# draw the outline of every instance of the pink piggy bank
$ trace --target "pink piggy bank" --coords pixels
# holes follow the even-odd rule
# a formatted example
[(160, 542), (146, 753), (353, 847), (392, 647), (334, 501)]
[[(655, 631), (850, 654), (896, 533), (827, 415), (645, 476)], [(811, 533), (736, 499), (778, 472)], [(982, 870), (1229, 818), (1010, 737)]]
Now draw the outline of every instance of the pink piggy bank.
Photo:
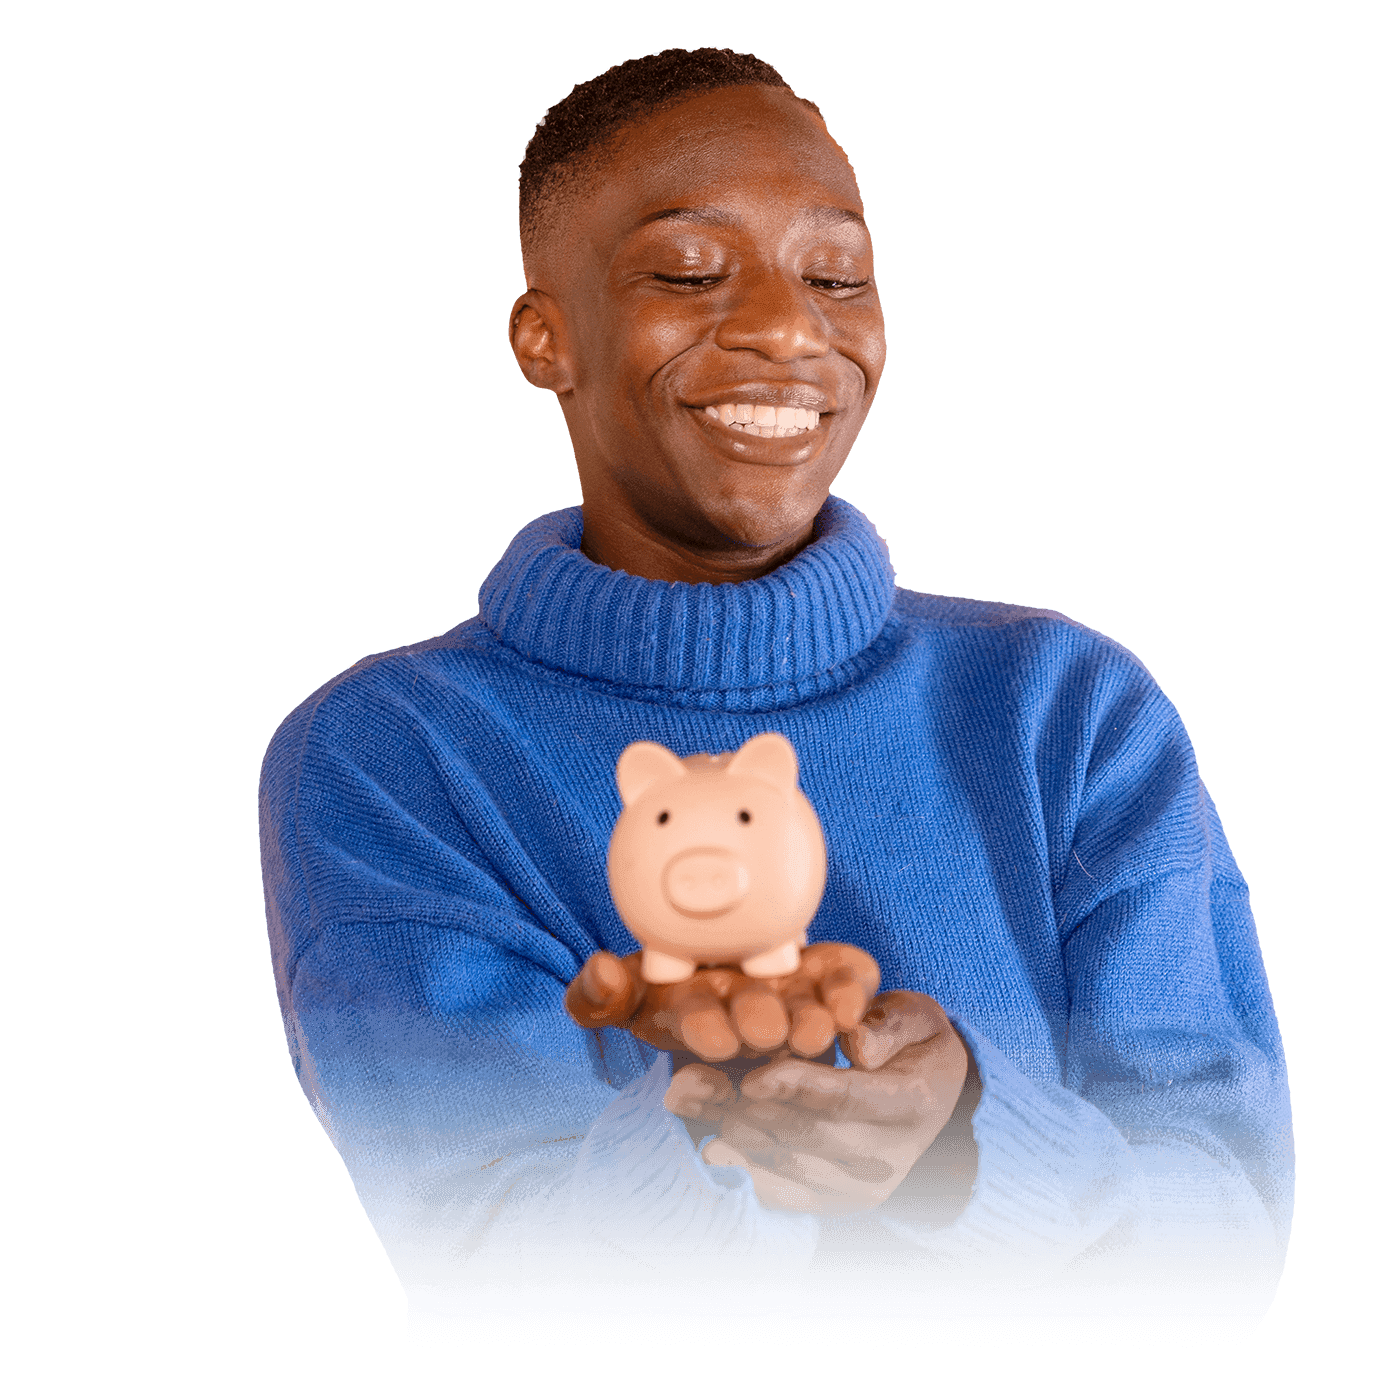
[(818, 816), (797, 785), (798, 765), (793, 745), (781, 734), (767, 732), (748, 741), (735, 754), (680, 756), (651, 741), (631, 744), (620, 756), (615, 775), (624, 808), (613, 831), (608, 860), (609, 885), (621, 919), (644, 948), (640, 975), (649, 983), (677, 983), (693, 974), (698, 964), (735, 964), (751, 977), (777, 977), (797, 970), (807, 926), (820, 904), (826, 877), (826, 848)]

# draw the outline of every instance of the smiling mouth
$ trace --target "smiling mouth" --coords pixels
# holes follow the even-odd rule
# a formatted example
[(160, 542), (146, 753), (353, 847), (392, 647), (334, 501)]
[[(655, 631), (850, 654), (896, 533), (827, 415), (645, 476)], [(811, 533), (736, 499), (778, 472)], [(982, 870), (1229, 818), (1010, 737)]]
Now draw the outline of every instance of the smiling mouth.
[(704, 410), (706, 416), (745, 434), (764, 438), (793, 437), (813, 431), (818, 425), (820, 414), (815, 410), (786, 406), (778, 407), (770, 404), (738, 403), (707, 406)]

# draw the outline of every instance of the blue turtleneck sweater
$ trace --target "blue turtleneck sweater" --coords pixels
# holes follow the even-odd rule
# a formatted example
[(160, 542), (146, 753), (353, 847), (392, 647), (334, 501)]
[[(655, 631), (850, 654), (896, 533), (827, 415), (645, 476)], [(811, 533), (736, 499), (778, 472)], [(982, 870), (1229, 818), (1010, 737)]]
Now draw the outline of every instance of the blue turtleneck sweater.
[[(295, 1068), (407, 1283), (430, 1287), (501, 1275), (512, 1258), (527, 1275), (549, 1251), (632, 1262), (662, 1254), (804, 1264), (838, 1239), (872, 1242), (909, 1275), (1060, 1280), (1140, 1266), (1277, 1268), (1289, 1226), (1292, 1152), (1284, 1064), (1246, 893), (1176, 712), (1126, 650), (1055, 613), (898, 591), (883, 543), (859, 511), (832, 497), (818, 518), (814, 543), (759, 581), (718, 586), (669, 584), (611, 572), (582, 556), (580, 511), (549, 514), (523, 530), (481, 588), (480, 615), (438, 638), (363, 661), (306, 700), (279, 729), (264, 764), (261, 805), (267, 905), (277, 983)], [(810, 938), (860, 944), (878, 959), (885, 987), (927, 992), (946, 1008), (970, 1047), (983, 1088), (974, 1118), (975, 1176), (954, 1211), (909, 1188), (867, 1217), (829, 1221), (761, 1208), (743, 1172), (704, 1165), (683, 1126), (661, 1107), (668, 1063), (623, 1032), (583, 1032), (562, 1011), (562, 990), (594, 950), (635, 950), (608, 897), (604, 855), (618, 808), (613, 766), (627, 743), (654, 739), (681, 753), (730, 751), (767, 729), (788, 735), (828, 841), (831, 874)]]

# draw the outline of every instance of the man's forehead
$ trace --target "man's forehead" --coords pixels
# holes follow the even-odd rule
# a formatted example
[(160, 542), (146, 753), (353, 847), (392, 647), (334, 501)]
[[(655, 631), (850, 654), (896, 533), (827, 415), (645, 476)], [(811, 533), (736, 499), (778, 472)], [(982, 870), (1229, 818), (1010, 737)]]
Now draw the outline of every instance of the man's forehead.
[[(715, 205), (681, 205), (645, 214), (636, 221), (639, 228), (662, 222), (729, 228), (742, 226), (743, 218), (736, 211)], [(858, 210), (829, 204), (814, 204), (798, 210), (798, 216), (810, 222), (835, 224), (852, 223), (865, 227), (864, 217)]]
[(787, 110), (752, 106), (727, 111), (721, 94), (708, 94), (700, 113), (664, 113), (623, 140), (593, 186), (593, 208), (619, 233), (655, 224), (676, 223), (724, 228), (743, 222), (732, 204), (740, 189), (751, 195), (756, 185), (768, 180), (790, 192), (799, 184), (803, 217), (815, 222), (864, 224), (856, 178), (842, 150), (831, 138), (821, 122), (789, 97)]
[(730, 228), (743, 224), (747, 213), (738, 207), (748, 198), (750, 219), (755, 178), (767, 173), (788, 189), (801, 182), (803, 214), (815, 224), (865, 228), (859, 189), (844, 151), (831, 137), (820, 117), (785, 90), (748, 86), (700, 93), (653, 114), (624, 130), (571, 194), (563, 190), (550, 228), (527, 267), (527, 276), (553, 277), (567, 265), (577, 268), (574, 251), (582, 244), (606, 259), (622, 240), (650, 227), (680, 226)]
[[(716, 204), (679, 204), (673, 209), (659, 209), (653, 214), (644, 214), (637, 222), (638, 228), (667, 221), (678, 224), (706, 224), (712, 228), (736, 228), (743, 220), (731, 210), (721, 208)], [(843, 209), (835, 204), (810, 204), (803, 210), (799, 210), (801, 217), (813, 224), (860, 224), (862, 228), (867, 227), (864, 217), (855, 209)]]
[(616, 152), (620, 163), (636, 169), (635, 162), (643, 156), (664, 166), (677, 159), (697, 169), (725, 159), (734, 151), (742, 150), (746, 159), (785, 162), (797, 160), (807, 165), (834, 165), (850, 171), (844, 152), (832, 139), (820, 117), (785, 90), (755, 87), (740, 87), (699, 94), (653, 114), (623, 132)]

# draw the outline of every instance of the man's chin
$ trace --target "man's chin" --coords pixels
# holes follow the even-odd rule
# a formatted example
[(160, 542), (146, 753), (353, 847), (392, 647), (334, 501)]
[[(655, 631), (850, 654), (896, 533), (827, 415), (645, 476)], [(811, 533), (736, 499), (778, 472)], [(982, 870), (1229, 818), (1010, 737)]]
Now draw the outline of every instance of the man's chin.
[(671, 520), (677, 539), (683, 538), (699, 549), (767, 551), (810, 538), (812, 521), (825, 502), (842, 461), (825, 449), (814, 459), (788, 464), (740, 461), (719, 453), (690, 454), (678, 461), (673, 480), (677, 488)]
[(711, 555), (764, 556), (776, 553), (795, 554), (811, 540), (814, 518), (827, 499), (828, 485), (824, 482), (800, 491), (784, 492), (776, 501), (772, 494), (757, 497), (739, 496), (722, 502), (708, 501), (694, 503), (688, 514), (687, 542), (695, 551)]

